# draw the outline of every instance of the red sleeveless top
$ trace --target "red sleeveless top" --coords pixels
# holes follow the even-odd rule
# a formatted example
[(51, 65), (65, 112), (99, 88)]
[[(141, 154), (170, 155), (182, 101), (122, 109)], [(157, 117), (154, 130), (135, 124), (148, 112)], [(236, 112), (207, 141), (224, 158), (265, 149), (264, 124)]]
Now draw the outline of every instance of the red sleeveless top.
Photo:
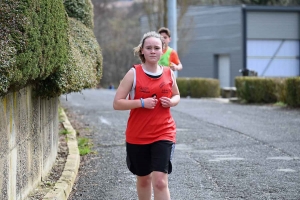
[(163, 67), (162, 75), (158, 78), (152, 78), (146, 75), (143, 70), (141, 65), (135, 65), (136, 75), (136, 81), (135, 94), (134, 99), (147, 98), (156, 95), (158, 102), (154, 109), (141, 108), (132, 109), (129, 116), (127, 125), (126, 134), (126, 142), (133, 144), (149, 144), (161, 140), (166, 140), (171, 141), (175, 143), (176, 129), (176, 125), (174, 120), (171, 115), (170, 108), (163, 108), (158, 98), (165, 96), (171, 98), (172, 96), (172, 89), (173, 81), (170, 67)]

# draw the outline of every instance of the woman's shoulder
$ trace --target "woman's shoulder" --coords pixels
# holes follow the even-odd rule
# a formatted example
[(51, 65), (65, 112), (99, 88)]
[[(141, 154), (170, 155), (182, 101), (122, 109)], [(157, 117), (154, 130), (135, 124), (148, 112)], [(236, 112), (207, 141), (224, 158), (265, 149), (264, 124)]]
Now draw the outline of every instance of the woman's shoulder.
[(141, 68), (142, 66), (142, 64), (135, 64), (134, 63), (133, 68), (138, 69), (136, 68)]
[(164, 66), (163, 68), (163, 72), (166, 74), (167, 72), (167, 74), (172, 76), (173, 70), (169, 67), (168, 66)]

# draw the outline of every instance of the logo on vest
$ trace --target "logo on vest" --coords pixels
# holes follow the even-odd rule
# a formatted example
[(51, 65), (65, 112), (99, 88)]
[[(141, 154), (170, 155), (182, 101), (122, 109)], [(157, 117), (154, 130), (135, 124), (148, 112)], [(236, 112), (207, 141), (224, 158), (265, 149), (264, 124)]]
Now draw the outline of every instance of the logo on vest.
[(140, 92), (145, 93), (150, 93), (149, 87), (140, 87), (139, 90)]
[(162, 89), (161, 93), (162, 91), (162, 94), (167, 94), (171, 91), (168, 89)]
[(159, 87), (161, 88), (167, 83), (163, 82), (161, 83), (160, 83)]

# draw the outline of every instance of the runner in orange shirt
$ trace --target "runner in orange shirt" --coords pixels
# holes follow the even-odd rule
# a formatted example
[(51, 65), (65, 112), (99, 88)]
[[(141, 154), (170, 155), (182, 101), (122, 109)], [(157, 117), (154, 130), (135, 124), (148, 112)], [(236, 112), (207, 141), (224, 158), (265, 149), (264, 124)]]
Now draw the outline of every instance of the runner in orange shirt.
[(176, 51), (170, 47), (168, 45), (171, 40), (171, 34), (169, 29), (164, 27), (163, 27), (159, 29), (158, 32), (164, 39), (165, 47), (163, 51), (163, 54), (160, 59), (159, 64), (159, 65), (164, 66), (169, 66), (173, 71), (177, 71), (182, 70), (182, 65), (179, 59), (178, 55)]

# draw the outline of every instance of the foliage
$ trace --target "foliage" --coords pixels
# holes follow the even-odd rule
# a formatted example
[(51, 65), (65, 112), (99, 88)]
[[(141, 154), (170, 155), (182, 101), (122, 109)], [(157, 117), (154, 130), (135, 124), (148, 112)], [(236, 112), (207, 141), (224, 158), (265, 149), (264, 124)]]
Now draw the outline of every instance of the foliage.
[(204, 97), (219, 97), (220, 95), (220, 93), (219, 80), (210, 78), (191, 78), (190, 81), (190, 87), (191, 97), (199, 98)]
[(237, 90), (237, 95), (240, 99), (249, 103), (271, 103), (280, 102), (289, 106), (296, 107), (300, 107), (300, 77), (282, 78), (272, 78), (250, 77), (235, 77), (235, 83)]
[(43, 94), (47, 94), (47, 97), (56, 96), (73, 92), (78, 92), (84, 89), (89, 88), (95, 87), (99, 82), (102, 75), (102, 60), (101, 51), (99, 46), (95, 38), (92, 30), (87, 28), (80, 22), (74, 19), (69, 18), (69, 24), (70, 30), (69, 37), (70, 51), (68, 63), (65, 65), (55, 73), (48, 77), (45, 81), (41, 82), (38, 86), (37, 92), (39, 96), (43, 96)]
[(177, 78), (176, 81), (178, 86), (179, 92), (180, 90), (180, 95), (181, 97), (185, 97), (190, 96), (190, 91), (189, 78)]
[[(76, 3), (77, 9), (72, 9), (75, 5), (66, 0), (66, 9), (71, 10), (72, 16), (76, 16), (86, 24), (86, 26), (72, 18), (68, 18), (63, 2), (59, 0), (29, 0), (25, 1), (19, 0), (14, 1), (4, 0), (0, 5), (0, 63), (0, 97), (8, 92), (17, 90), (29, 84), (33, 85), (36, 90), (36, 94), (43, 97), (51, 97), (74, 91), (79, 91), (82, 89), (95, 86), (99, 82), (102, 72), (102, 60), (101, 51), (91, 28), (93, 23), (92, 6), (90, 1), (81, 1)], [(71, 8), (67, 7), (69, 4)]]
[(78, 146), (80, 155), (83, 156), (87, 154), (91, 153), (91, 149), (92, 145), (89, 140), (88, 138), (80, 137), (78, 139)]
[(58, 0), (54, 0), (50, 2), (45, 0), (15, 1), (3, 0), (0, 6), (0, 40), (1, 44), (0, 49), (1, 53), (0, 64), (0, 95), (6, 93), (11, 88), (19, 88), (33, 81), (38, 81), (43, 80), (51, 74), (67, 63), (68, 45), (68, 36), (66, 31), (68, 27), (68, 20), (62, 2)]
[(276, 97), (279, 102), (286, 102), (286, 79), (284, 78), (273, 78), (273, 82), (274, 81), (276, 86), (275, 90), (276, 94), (275, 92)]
[(286, 103), (291, 106), (296, 107), (300, 107), (300, 77), (295, 77), (291, 78), (287, 78), (286, 81)]
[(287, 105), (287, 104), (281, 101), (277, 102), (273, 105), (280, 107), (286, 107)]
[(91, 1), (92, 0), (64, 0), (64, 4), (69, 17), (74, 18), (80, 21), (89, 28), (91, 29), (95, 28), (93, 26), (93, 7)]
[(220, 95), (219, 81), (217, 79), (205, 78), (177, 78), (177, 84), (180, 92), (180, 96), (182, 97), (186, 97), (188, 96), (196, 98), (207, 97), (219, 97)]
[(276, 85), (275, 80), (274, 82), (272, 78), (249, 77), (236, 77), (235, 82), (235, 83), (237, 90), (237, 96), (242, 99), (246, 101), (248, 103), (274, 103), (277, 101), (276, 92)]
[(58, 107), (59, 117), (59, 122), (61, 123), (65, 121), (64, 118), (63, 112), (63, 108), (60, 106)]
[(63, 129), (61, 130), (60, 130), (59, 134), (64, 135), (70, 134), (71, 133), (67, 131), (69, 130)]

